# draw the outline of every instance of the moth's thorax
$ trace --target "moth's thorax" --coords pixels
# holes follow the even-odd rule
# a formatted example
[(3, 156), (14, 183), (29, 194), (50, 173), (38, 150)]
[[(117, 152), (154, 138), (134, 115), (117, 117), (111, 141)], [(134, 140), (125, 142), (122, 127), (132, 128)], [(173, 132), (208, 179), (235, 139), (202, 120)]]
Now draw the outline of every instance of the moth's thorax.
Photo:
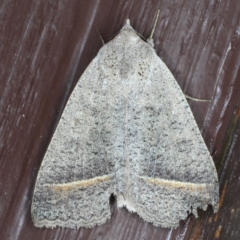
[[(160, 69), (154, 66), (161, 64), (161, 60), (156, 57), (156, 53), (149, 43), (140, 38), (130, 25), (126, 24), (115, 38), (104, 46), (99, 52), (99, 67), (100, 69), (98, 81), (99, 87), (106, 91), (107, 90), (119, 96), (119, 98), (125, 97), (131, 93), (139, 93), (143, 88), (147, 89), (152, 87), (153, 83), (157, 80), (154, 76), (158, 74), (160, 75)], [(161, 78), (158, 78), (158, 85)]]

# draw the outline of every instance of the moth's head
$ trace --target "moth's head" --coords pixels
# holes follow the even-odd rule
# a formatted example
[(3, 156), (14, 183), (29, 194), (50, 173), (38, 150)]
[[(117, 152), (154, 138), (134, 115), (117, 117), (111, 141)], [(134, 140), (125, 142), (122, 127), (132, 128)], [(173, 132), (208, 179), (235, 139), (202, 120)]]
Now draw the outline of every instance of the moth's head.
[(129, 40), (134, 42), (136, 41), (139, 41), (140, 39), (146, 42), (148, 42), (148, 40), (147, 40), (141, 35), (133, 29), (130, 23), (130, 21), (128, 18), (125, 24), (122, 28), (119, 33), (126, 38), (128, 38), (128, 42)]
[(118, 36), (122, 36), (121, 37), (126, 39), (126, 41), (132, 41), (134, 42), (139, 41), (139, 37), (140, 37), (138, 33), (134, 30), (130, 24), (130, 20), (128, 18), (126, 22), (126, 23), (122, 28), (119, 33)]

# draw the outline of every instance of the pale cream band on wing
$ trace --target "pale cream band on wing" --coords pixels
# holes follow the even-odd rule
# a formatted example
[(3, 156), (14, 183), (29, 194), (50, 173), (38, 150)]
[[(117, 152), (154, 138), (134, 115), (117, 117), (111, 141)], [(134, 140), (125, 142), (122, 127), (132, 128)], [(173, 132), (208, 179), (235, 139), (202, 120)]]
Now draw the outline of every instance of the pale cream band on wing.
[(110, 181), (111, 177), (110, 175), (102, 175), (104, 176), (96, 177), (94, 178), (77, 181), (67, 183), (59, 184), (44, 184), (43, 187), (49, 187), (53, 189), (55, 191), (70, 191), (76, 189), (81, 189), (89, 187), (95, 185), (105, 182)]
[(167, 180), (158, 178), (140, 177), (140, 179), (142, 179), (146, 182), (150, 184), (152, 184), (169, 188), (182, 189), (183, 189), (189, 192), (199, 191), (203, 192), (208, 192), (208, 186), (212, 185), (213, 184), (200, 183), (196, 183), (184, 182), (172, 180)]

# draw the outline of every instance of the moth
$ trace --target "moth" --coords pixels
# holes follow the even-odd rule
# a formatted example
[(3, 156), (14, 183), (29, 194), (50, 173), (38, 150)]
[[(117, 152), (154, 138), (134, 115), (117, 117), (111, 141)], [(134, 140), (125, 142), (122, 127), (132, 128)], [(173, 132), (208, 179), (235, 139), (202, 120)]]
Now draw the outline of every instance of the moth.
[(34, 225), (38, 227), (54, 227), (58, 226), (71, 228), (90, 227), (102, 224), (111, 217), (109, 202), (109, 196), (113, 193), (117, 200), (118, 207), (125, 207), (131, 212), (135, 212), (146, 221), (158, 226), (169, 228), (176, 228), (179, 224), (179, 220), (186, 218), (187, 212), (191, 212), (197, 216), (197, 208), (206, 209), (210, 204), (216, 212), (218, 208), (219, 192), (217, 173), (212, 159), (202, 137), (186, 99), (176, 80), (162, 60), (157, 55), (153, 47), (152, 34), (149, 41), (144, 41), (131, 26), (128, 20), (121, 30), (111, 41), (104, 45), (82, 75), (71, 95), (46, 153), (37, 177), (32, 204), (31, 212)]

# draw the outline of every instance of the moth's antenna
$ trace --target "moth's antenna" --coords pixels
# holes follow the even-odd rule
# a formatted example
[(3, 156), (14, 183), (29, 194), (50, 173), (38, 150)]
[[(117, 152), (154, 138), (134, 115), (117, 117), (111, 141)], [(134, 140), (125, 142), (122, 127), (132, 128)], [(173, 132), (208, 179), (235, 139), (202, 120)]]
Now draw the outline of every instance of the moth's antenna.
[(161, 10), (158, 10), (156, 18), (154, 23), (153, 28), (151, 32), (150, 36), (148, 40), (152, 41), (151, 40), (153, 39), (153, 35), (155, 31), (156, 25), (159, 17), (160, 11)]
[(103, 45), (105, 44), (104, 40), (101, 35), (100, 32), (96, 26), (96, 29), (101, 40)]
[(154, 47), (153, 36), (153, 35), (155, 31), (156, 25), (159, 17), (160, 11), (161, 10), (158, 10), (156, 18), (151, 32), (150, 36), (147, 40), (149, 44), (153, 47)]

